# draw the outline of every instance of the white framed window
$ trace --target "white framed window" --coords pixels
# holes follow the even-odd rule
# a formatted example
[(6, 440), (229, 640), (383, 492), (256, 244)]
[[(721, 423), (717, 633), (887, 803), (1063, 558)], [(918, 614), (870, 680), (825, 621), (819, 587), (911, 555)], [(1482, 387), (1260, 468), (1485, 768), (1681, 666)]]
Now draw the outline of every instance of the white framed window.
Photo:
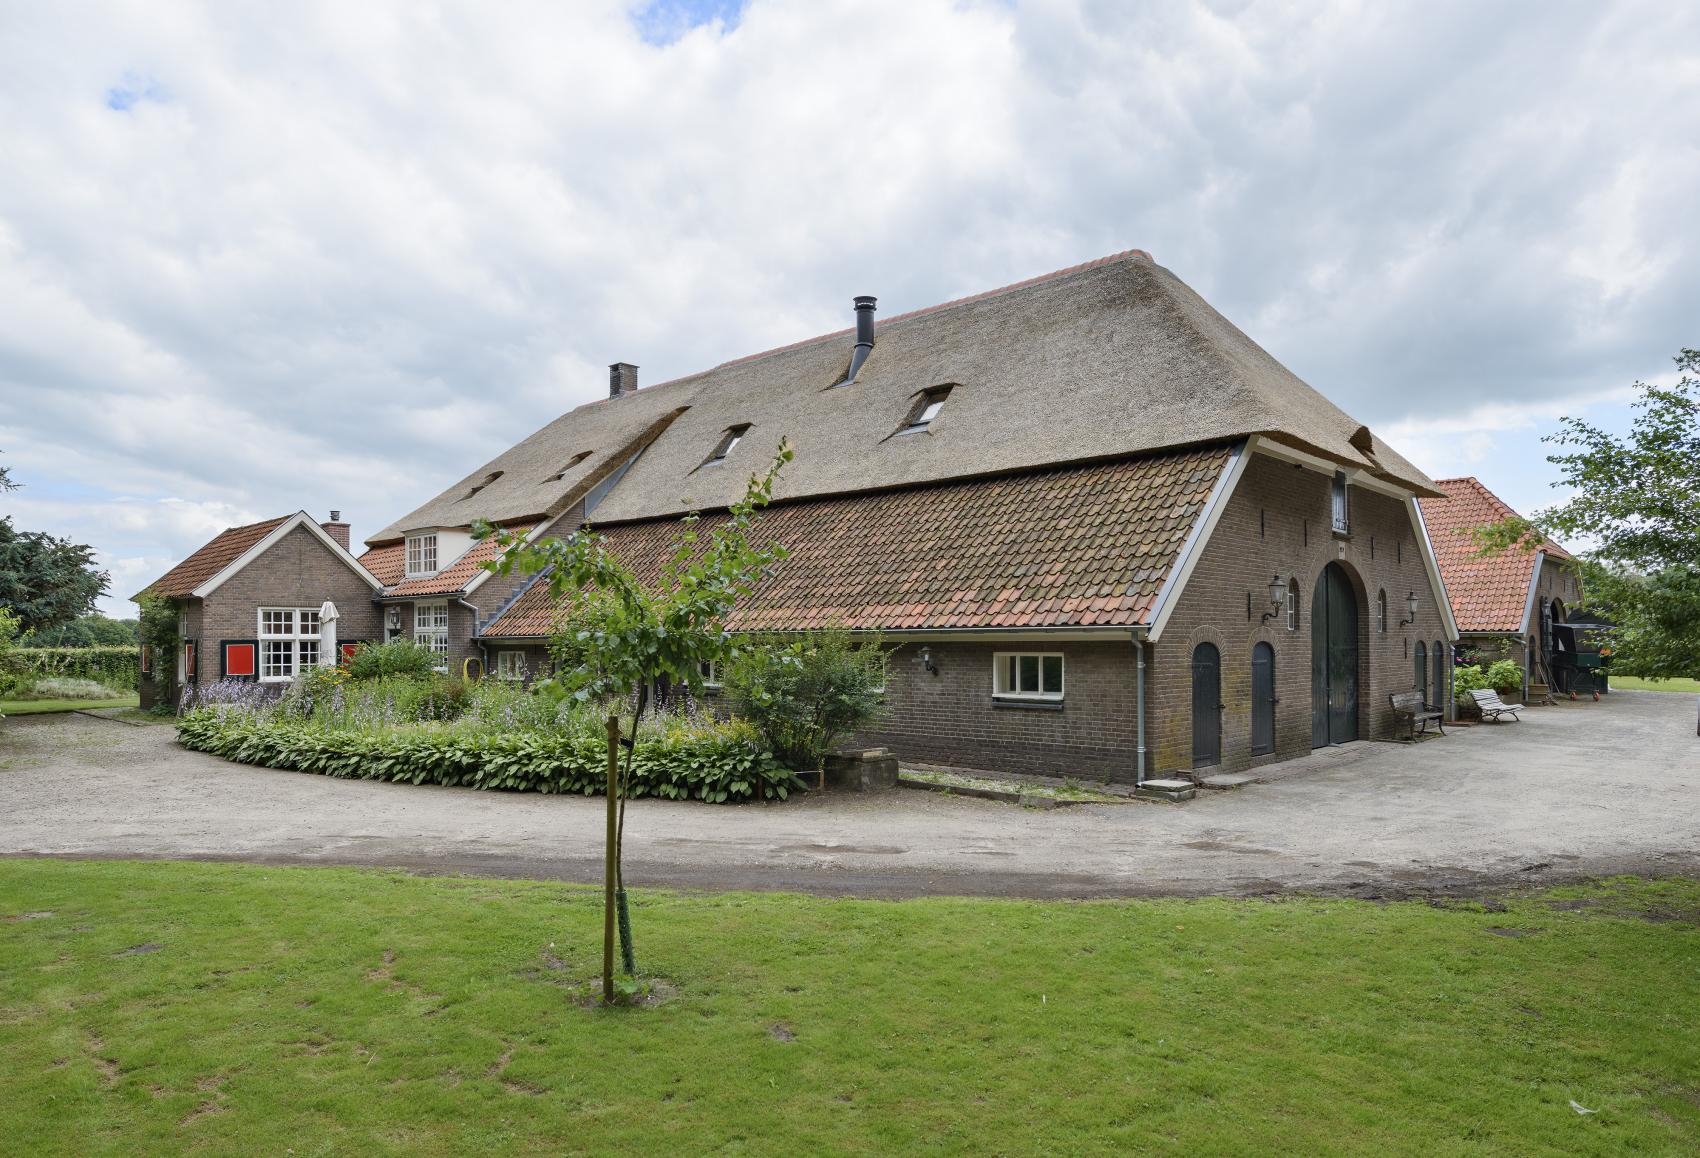
[(1331, 524), (1333, 532), (1344, 535), (1349, 533), (1349, 495), (1346, 475), (1342, 472), (1336, 472), (1331, 486)]
[(1377, 629), (1379, 633), (1386, 633), (1388, 629), (1388, 613), (1387, 598), (1385, 589), (1378, 590), (1376, 614)]
[(699, 672), (705, 687), (715, 689), (723, 687), (723, 674), (721, 664), (717, 661), (707, 661), (699, 664)]
[(904, 434), (926, 431), (931, 423), (941, 410), (950, 393), (949, 386), (935, 388), (927, 391), (920, 397), (906, 424), (898, 433)]
[(414, 640), (419, 646), (426, 647), (444, 658), (442, 666), (446, 668), (448, 649), (448, 603), (444, 602), (418, 603), (414, 605)]
[(749, 424), (743, 424), (729, 428), (725, 431), (722, 439), (704, 465), (723, 461), (739, 443), (750, 428)]
[(495, 673), (498, 679), (514, 681), (523, 681), (527, 675), (527, 668), (524, 651), (499, 651), (496, 656)]
[(993, 694), (999, 698), (1046, 700), (1062, 700), (1064, 693), (1064, 656), (1060, 653), (996, 653), (994, 657)]
[(317, 666), (320, 660), (320, 624), (318, 608), (260, 608), (258, 612), (258, 633), (260, 648), (259, 679), (263, 682), (284, 682)]
[(436, 574), (438, 570), (438, 536), (434, 533), (420, 535), (408, 536), (406, 540), (406, 574), (410, 577), (428, 576)]
[(1297, 631), (1300, 619), (1300, 589), (1296, 577), (1289, 579), (1288, 588), (1288, 596), (1286, 602), (1286, 628), (1290, 631)]

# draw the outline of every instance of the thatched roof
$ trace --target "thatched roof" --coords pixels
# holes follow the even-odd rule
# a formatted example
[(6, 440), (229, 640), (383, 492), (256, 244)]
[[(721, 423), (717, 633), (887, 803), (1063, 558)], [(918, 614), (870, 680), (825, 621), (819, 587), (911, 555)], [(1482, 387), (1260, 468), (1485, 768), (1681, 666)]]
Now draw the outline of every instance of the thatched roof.
[[(546, 472), (582, 449), (626, 448), (641, 430), (678, 411), (596, 510), (595, 522), (608, 523), (725, 507), (742, 495), (748, 475), (765, 467), (782, 436), (797, 450), (776, 491), (779, 499), (845, 494), (1122, 457), (1172, 448), (1212, 444), (1258, 434), (1425, 494), (1437, 494), (1428, 478), (1283, 366), (1145, 253), (1132, 250), (1000, 290), (886, 319), (877, 325), (875, 347), (853, 384), (836, 388), (850, 362), (853, 338), (847, 330), (724, 364), (712, 370), (575, 409), (372, 540), (380, 541), (415, 527), (547, 515), (569, 488), (543, 482)], [(898, 434), (923, 391), (948, 384), (952, 394), (924, 434)], [(724, 463), (703, 465), (730, 427), (751, 426)], [(471, 499), (463, 496), (478, 480), (499, 469), (505, 474)]]

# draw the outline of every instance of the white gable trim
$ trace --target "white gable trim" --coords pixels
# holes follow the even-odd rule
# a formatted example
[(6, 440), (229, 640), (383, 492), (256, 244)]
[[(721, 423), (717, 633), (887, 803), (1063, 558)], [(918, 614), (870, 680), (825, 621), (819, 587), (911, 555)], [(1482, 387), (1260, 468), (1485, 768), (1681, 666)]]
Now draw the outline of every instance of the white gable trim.
[(1521, 633), (1526, 636), (1535, 633), (1535, 623), (1533, 617), (1541, 571), (1547, 555), (1544, 551), (1536, 549), (1533, 567), (1531, 573), (1525, 603), (1525, 608), (1521, 621)]
[(265, 537), (220, 571), (191, 592), (192, 597), (205, 598), (234, 576), (242, 571), (297, 527), (304, 526), (339, 559), (375, 590), (382, 590), (382, 585), (349, 551), (345, 549), (305, 512), (301, 511), (283, 522)]
[(1437, 593), (1439, 606), (1448, 641), (1455, 644), (1459, 638), (1459, 633), (1448, 593), (1441, 575), (1419, 504), (1414, 495), (1407, 495), (1405, 501), (1414, 529), (1426, 572), (1429, 578), (1432, 590)]
[(1155, 641), (1159, 638), (1176, 604), (1248, 463), (1252, 444), (1240, 443), (1235, 446), (1227, 463), (1207, 499), (1204, 509), (1184, 543), (1173, 567), (1153, 603), (1148, 639)]
[(1344, 473), (1349, 485), (1378, 492), (1402, 501), (1412, 494), (1410, 490), (1377, 477), (1362, 468), (1347, 466), (1273, 441), (1263, 436), (1252, 436), (1249, 448), (1284, 461), (1302, 466), (1332, 478), (1338, 473)]

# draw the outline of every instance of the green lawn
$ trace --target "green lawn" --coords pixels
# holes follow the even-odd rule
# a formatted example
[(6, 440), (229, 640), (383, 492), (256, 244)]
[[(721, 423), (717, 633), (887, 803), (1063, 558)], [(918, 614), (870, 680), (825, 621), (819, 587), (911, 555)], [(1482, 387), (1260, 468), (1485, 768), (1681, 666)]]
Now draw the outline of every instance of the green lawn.
[(1614, 690), (1629, 690), (1700, 693), (1700, 680), (1680, 678), (1658, 681), (1643, 679), (1639, 677), (1612, 675), (1609, 679), (1609, 686)]
[(63, 712), (84, 709), (99, 709), (128, 707), (135, 708), (139, 706), (138, 694), (131, 693), (119, 697), (100, 700), (74, 701), (64, 700), (44, 700), (0, 701), (0, 715), (8, 716)]
[(1700, 882), (1629, 882), (1521, 897), (1501, 905), (1239, 900), (1050, 903), (949, 899), (878, 903), (778, 895), (638, 893), (635, 913), (641, 964), (670, 980), (672, 994), (658, 1007), (607, 1011), (576, 1003), (576, 984), (592, 974), (600, 949), (599, 895), (571, 886), (328, 869), (0, 860), (0, 1136), (15, 1154), (736, 1153), (1084, 1153), (1689, 1154), (1700, 1148)]

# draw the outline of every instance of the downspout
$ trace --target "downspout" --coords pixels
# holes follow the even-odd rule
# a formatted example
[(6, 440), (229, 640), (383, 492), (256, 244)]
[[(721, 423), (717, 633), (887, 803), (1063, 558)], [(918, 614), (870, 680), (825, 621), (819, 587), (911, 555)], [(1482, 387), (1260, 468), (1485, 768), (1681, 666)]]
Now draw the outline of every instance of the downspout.
[(473, 640), (479, 648), (482, 673), (487, 676), (490, 671), (486, 646), (478, 637), (481, 625), (479, 608), (469, 602), (462, 597), (457, 597), (454, 602), (472, 612)]
[(1147, 767), (1145, 690), (1146, 676), (1146, 643), (1142, 632), (1136, 632), (1132, 638), (1136, 654), (1136, 721), (1137, 741), (1136, 764), (1136, 786), (1145, 783)]

